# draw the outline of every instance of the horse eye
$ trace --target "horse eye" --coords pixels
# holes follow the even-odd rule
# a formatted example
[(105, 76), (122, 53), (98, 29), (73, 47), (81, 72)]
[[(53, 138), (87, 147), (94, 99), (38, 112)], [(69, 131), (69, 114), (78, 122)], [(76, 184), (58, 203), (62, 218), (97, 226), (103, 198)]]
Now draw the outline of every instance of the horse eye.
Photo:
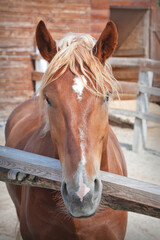
[(45, 98), (46, 96), (46, 100), (49, 106), (53, 106), (52, 105), (48, 97), (46, 95)]
[(105, 100), (107, 103), (109, 101), (109, 97), (110, 96), (106, 95)]

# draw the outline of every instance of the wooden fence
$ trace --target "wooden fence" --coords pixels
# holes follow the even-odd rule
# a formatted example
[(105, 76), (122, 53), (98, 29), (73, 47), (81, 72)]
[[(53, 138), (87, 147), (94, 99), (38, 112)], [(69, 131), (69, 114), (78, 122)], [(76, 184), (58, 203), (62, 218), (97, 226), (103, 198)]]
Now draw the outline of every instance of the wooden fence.
[[(134, 128), (133, 151), (138, 152), (139, 146), (140, 135), (141, 135), (142, 143), (144, 148), (146, 147), (147, 131), (147, 121), (152, 121), (160, 124), (160, 115), (148, 113), (149, 103), (150, 96), (152, 95), (160, 97), (160, 89), (158, 88), (152, 87), (153, 77), (153, 73), (160, 73), (160, 61), (142, 58), (121, 58), (115, 57), (109, 59), (110, 64), (114, 67), (127, 68), (125, 67), (134, 68), (139, 68), (139, 76), (138, 83), (134, 82), (119, 81), (118, 88), (118, 92), (121, 94), (133, 94), (137, 96), (137, 111), (131, 111), (122, 109), (118, 109), (110, 108), (109, 113), (113, 115), (117, 114), (135, 117)], [(35, 62), (35, 70), (32, 74), (32, 80), (36, 82), (36, 91), (40, 85), (40, 81), (43, 74), (47, 67), (47, 65), (37, 52), (32, 54), (32, 58)]]
[(138, 83), (126, 82), (120, 81), (119, 91), (120, 93), (135, 94), (137, 97), (137, 109), (136, 111), (132, 111), (119, 109), (112, 109), (112, 108), (108, 111), (112, 114), (118, 114), (131, 116), (135, 117), (134, 127), (134, 131), (133, 148), (132, 146), (133, 151), (137, 152), (139, 148), (140, 143), (139, 145), (140, 136), (141, 134), (142, 143), (144, 148), (146, 147), (147, 133), (147, 121), (151, 121), (153, 122), (160, 123), (160, 115), (158, 114), (148, 113), (149, 107), (149, 103), (150, 97), (151, 95), (155, 96), (160, 97), (160, 89), (158, 88), (152, 87), (154, 73), (156, 73), (160, 74), (160, 61), (153, 60), (149, 59), (139, 58), (110, 58), (109, 60), (112, 67), (122, 67), (120, 68), (127, 67), (131, 67), (135, 68), (138, 67), (139, 69), (139, 76)]
[[(60, 190), (61, 183), (62, 177), (61, 168), (59, 160), (23, 151), (2, 146), (0, 146), (0, 180), (14, 184), (40, 187), (53, 189)], [(100, 174), (103, 185), (102, 197), (101, 201), (101, 205), (108, 206), (114, 209), (121, 210), (130, 211), (147, 215), (155, 217), (160, 219), (160, 186), (117, 175), (101, 171)], [(34, 180), (28, 176), (22, 181), (15, 180), (8, 178), (8, 171), (10, 169), (29, 174), (37, 176)]]

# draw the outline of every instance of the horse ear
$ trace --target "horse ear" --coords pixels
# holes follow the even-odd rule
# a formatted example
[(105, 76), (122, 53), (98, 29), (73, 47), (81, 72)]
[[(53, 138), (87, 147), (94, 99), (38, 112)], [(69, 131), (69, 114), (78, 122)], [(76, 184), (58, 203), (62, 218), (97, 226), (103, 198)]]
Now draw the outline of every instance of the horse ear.
[(54, 55), (57, 53), (56, 46), (56, 42), (55, 42), (50, 34), (47, 29), (43, 21), (40, 21), (37, 26), (36, 33), (36, 40), (38, 48), (43, 58), (49, 62), (53, 59)]
[(113, 53), (115, 49), (117, 43), (118, 35), (116, 25), (111, 21), (109, 21), (100, 36), (93, 49), (93, 54), (100, 60), (102, 64), (104, 64), (106, 59), (110, 57)]

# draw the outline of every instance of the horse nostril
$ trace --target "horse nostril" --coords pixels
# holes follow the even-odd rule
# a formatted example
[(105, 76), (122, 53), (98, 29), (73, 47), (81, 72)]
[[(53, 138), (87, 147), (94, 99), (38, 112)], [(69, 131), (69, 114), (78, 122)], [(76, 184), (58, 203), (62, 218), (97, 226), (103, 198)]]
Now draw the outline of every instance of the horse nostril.
[(68, 195), (67, 186), (68, 185), (64, 182), (63, 181), (62, 189), (63, 195), (66, 196)]
[(94, 189), (95, 193), (99, 191), (99, 181), (100, 180), (96, 179), (94, 181)]

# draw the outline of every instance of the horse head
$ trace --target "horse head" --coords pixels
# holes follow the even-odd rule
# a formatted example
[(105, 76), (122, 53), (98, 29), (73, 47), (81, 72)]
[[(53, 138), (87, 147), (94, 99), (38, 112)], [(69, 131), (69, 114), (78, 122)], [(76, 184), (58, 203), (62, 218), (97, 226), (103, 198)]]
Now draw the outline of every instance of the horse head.
[(59, 158), (61, 163), (63, 180), (61, 190), (64, 203), (70, 215), (74, 217), (88, 217), (94, 215), (100, 203), (102, 188), (102, 183), (99, 175), (101, 167), (101, 163), (102, 155), (106, 148), (108, 133), (108, 101), (109, 95), (114, 91), (114, 79), (110, 68), (106, 60), (114, 51), (117, 41), (117, 30), (113, 22), (108, 22), (100, 37), (97, 42), (89, 34), (71, 34), (58, 41), (53, 40), (44, 23), (40, 21), (37, 27), (36, 34), (36, 39), (39, 50), (43, 58), (49, 62), (48, 68), (44, 74), (41, 89), (40, 97), (47, 111), (47, 124), (46, 131), (50, 131), (53, 147), (55, 151), (55, 157)]

